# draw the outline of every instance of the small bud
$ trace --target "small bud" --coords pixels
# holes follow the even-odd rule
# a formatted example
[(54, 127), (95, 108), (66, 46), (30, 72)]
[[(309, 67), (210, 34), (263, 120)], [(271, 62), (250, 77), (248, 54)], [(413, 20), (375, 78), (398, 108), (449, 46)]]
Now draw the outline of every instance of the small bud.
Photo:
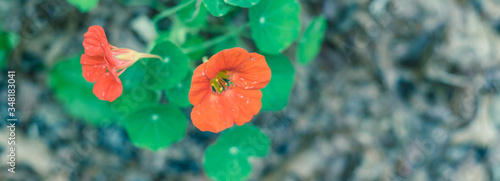
[(111, 49), (113, 57), (117, 59), (111, 62), (119, 69), (122, 69), (127, 68), (134, 64), (134, 63), (140, 59), (145, 58), (157, 58), (161, 60), (162, 60), (162, 58), (156, 55), (141, 53), (135, 51), (130, 49), (120, 48)]

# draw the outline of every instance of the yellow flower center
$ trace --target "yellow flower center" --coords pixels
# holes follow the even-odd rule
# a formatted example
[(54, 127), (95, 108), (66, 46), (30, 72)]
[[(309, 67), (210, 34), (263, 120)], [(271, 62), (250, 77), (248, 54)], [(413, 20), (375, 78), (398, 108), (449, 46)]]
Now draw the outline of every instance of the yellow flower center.
[(215, 77), (210, 80), (210, 84), (214, 93), (218, 93), (220, 94), (222, 93), (229, 88), (232, 84), (230, 81), (230, 77), (227, 75), (228, 73), (227, 69), (222, 71), (220, 71)]

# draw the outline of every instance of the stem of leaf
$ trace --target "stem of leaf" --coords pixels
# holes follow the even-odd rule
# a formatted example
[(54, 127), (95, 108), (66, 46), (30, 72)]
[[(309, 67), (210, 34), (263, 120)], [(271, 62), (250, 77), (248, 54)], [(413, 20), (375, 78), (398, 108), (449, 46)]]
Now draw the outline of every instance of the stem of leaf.
[(166, 10), (153, 17), (153, 21), (156, 23), (162, 19), (167, 17), (186, 7), (191, 4), (197, 1), (195, 0), (189, 0), (189, 1), (182, 4), (180, 4), (172, 8)]
[(185, 54), (189, 54), (193, 52), (199, 51), (199, 50), (208, 48), (214, 45), (222, 42), (238, 34), (242, 31), (250, 26), (250, 23), (246, 23), (246, 24), (237, 29), (234, 30), (226, 34), (212, 39), (204, 42), (204, 43), (199, 46), (191, 47), (183, 49), (182, 50)]

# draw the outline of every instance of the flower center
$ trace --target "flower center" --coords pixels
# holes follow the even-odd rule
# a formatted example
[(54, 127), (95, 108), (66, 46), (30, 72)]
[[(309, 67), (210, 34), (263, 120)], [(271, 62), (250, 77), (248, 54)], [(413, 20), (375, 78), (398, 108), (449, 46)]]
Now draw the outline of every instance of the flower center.
[(232, 84), (230, 81), (230, 76), (227, 75), (228, 73), (227, 69), (222, 71), (220, 71), (215, 77), (210, 80), (210, 84), (214, 93), (218, 93), (220, 94), (222, 93), (229, 88)]

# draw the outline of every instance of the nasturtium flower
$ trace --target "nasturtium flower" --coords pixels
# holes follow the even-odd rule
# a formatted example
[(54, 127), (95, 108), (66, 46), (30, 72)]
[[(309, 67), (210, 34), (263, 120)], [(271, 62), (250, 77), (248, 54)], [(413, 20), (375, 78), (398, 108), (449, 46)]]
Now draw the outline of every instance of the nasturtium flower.
[(123, 90), (122, 83), (118, 76), (123, 73), (126, 69), (134, 64), (138, 60), (142, 58), (157, 58), (161, 59), (161, 57), (155, 55), (140, 53), (130, 49), (118, 48), (109, 44), (103, 28), (99, 26), (95, 25), (90, 27), (84, 35), (83, 45), (86, 53), (82, 55), (80, 63), (82, 64), (83, 75), (88, 82), (95, 82), (93, 92), (100, 100), (106, 100), (112, 102), (122, 94)]
[(264, 88), (269, 82), (271, 78), (271, 71), (266, 61), (264, 56), (256, 53), (249, 53), (245, 50), (241, 48), (234, 48), (224, 50), (214, 55), (206, 62), (198, 66), (194, 71), (189, 96), (189, 102), (195, 106), (190, 114), (194, 125), (199, 129), (203, 131), (210, 131), (216, 133), (233, 126), (233, 124), (242, 125), (252, 119), (261, 109), (261, 103), (262, 93), (260, 89)]

